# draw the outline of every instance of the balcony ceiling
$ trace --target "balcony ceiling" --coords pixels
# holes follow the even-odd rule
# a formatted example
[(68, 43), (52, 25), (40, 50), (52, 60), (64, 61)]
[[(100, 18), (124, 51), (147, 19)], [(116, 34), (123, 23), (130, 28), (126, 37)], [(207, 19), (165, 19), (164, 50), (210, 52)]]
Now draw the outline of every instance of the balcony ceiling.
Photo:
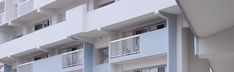
[(234, 0), (177, 0), (177, 2), (181, 8), (182, 10), (185, 14), (187, 19), (190, 23), (195, 34), (199, 37), (205, 37), (222, 31), (233, 26), (234, 24), (234, 7)]

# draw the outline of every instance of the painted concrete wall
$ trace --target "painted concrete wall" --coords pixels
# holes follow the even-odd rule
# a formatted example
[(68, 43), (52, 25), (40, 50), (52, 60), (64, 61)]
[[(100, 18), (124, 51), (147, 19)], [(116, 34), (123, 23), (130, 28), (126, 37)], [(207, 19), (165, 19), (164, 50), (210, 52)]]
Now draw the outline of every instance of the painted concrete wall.
[[(234, 44), (234, 27), (231, 28), (224, 31), (213, 35), (208, 37), (203, 38), (199, 38), (199, 56), (203, 57), (202, 56), (208, 57), (206, 56), (214, 57), (218, 57), (229, 53), (233, 53), (234, 49), (233, 46), (234, 48), (233, 42)], [(211, 55), (216, 55), (214, 56), (209, 56)]]
[(189, 47), (188, 43), (189, 45), (188, 41), (189, 43), (188, 38), (188, 32), (186, 26), (183, 26), (187, 24), (187, 23), (184, 18), (180, 15), (178, 16), (177, 17), (177, 68), (178, 66), (177, 72), (188, 72), (188, 45)]
[(33, 4), (34, 0), (30, 0), (27, 2), (22, 4), (18, 4), (18, 16), (20, 16), (25, 14), (29, 12), (34, 10), (34, 5)]
[(55, 1), (57, 0), (34, 0), (33, 3), (34, 1), (33, 5), (34, 9), (36, 9), (46, 5)]
[(234, 52), (233, 54), (234, 48), (233, 49), (234, 45), (233, 46), (234, 41), (233, 36), (234, 38), (234, 27), (230, 28), (225, 30), (225, 31), (217, 33), (211, 36), (203, 38), (199, 38), (198, 43), (199, 41), (198, 48), (198, 56), (201, 58), (208, 59), (211, 66), (214, 71), (215, 72), (221, 72), (219, 71), (226, 72), (232, 72), (234, 69), (233, 70)]
[(169, 40), (168, 39), (168, 28), (163, 28), (165, 29), (162, 29), (146, 33), (140, 35), (140, 52), (139, 54), (135, 54), (127, 56), (120, 57), (116, 58), (110, 59), (110, 63), (118, 62), (122, 61), (127, 60), (138, 58), (149, 56), (156, 55), (160, 54), (167, 53)]
[(170, 72), (177, 72), (177, 68), (178, 70), (177, 65), (177, 15), (161, 11), (159, 11), (160, 14), (162, 18), (166, 19), (168, 30), (168, 47), (169, 45), (167, 52), (167, 71)]
[(66, 15), (67, 21), (56, 24), (43, 29), (24, 36), (19, 38), (5, 43), (0, 45), (0, 53), (3, 53), (0, 56), (0, 58), (4, 57), (18, 53), (29, 50), (33, 48), (36, 48), (40, 46), (55, 42), (60, 40), (68, 38), (66, 37), (74, 34), (82, 32), (83, 25), (84, 21), (84, 16), (83, 16), (86, 10), (85, 5), (81, 5), (81, 6), (75, 8), (68, 11), (67, 11)]
[(63, 68), (62, 65), (62, 55), (57, 55), (55, 56), (54, 56), (47, 58), (36, 61), (33, 62), (33, 72), (65, 72), (77, 70), (81, 70), (82, 69), (84, 65), (80, 65), (72, 67), (67, 68)]
[(94, 53), (93, 55), (94, 51), (94, 45), (86, 42), (84, 44), (84, 70), (82, 71), (87, 72), (93, 72), (94, 71), (93, 68), (94, 64), (93, 61), (93, 57)]
[(33, 62), (33, 72), (61, 72), (62, 66), (62, 56), (60, 55), (56, 56), (55, 56), (40, 60)]
[(136, 69), (148, 67), (156, 66), (161, 65), (165, 65), (167, 63), (167, 59), (166, 56), (157, 56), (159, 57), (155, 56), (156, 57), (151, 56), (151, 57), (139, 59), (136, 61), (132, 61), (121, 64), (122, 70), (125, 71)]
[(12, 72), (12, 67), (9, 65), (4, 64), (4, 72)]
[(14, 7), (13, 3), (14, 5), (14, 0), (5, 0), (5, 4), (6, 2), (5, 7), (5, 12), (6, 12), (5, 16), (5, 20), (6, 22), (10, 20), (14, 17)]
[(11, 40), (11, 30), (7, 29), (1, 29), (0, 32), (0, 44), (5, 42)]
[(193, 39), (194, 37), (191, 31), (187, 31), (188, 37), (188, 46), (189, 44), (188, 49), (188, 72), (210, 72), (210, 66), (208, 60), (204, 59), (200, 59), (199, 57), (195, 55), (194, 50), (194, 43)]
[(94, 42), (95, 48), (101, 48), (108, 47), (109, 46), (110, 38), (107, 36), (102, 36), (101, 38), (97, 37), (99, 38), (96, 38)]
[[(87, 20), (88, 24), (87, 23), (88, 29), (86, 30), (90, 31), (91, 30), (98, 29), (102, 27), (117, 23), (133, 18), (146, 14), (156, 11), (160, 11), (158, 10), (163, 9), (174, 5), (177, 3), (173, 0), (121, 0), (114, 3), (104, 7), (97, 9), (93, 11), (88, 12), (87, 16)], [(159, 4), (154, 4), (157, 3)], [(114, 14), (112, 13), (115, 12)]]
[(101, 64), (94, 66), (94, 71), (92, 72), (109, 72), (109, 64), (107, 63), (103, 64)]
[(112, 64), (111, 63), (109, 72), (123, 72), (121, 71), (122, 69), (121, 64)]

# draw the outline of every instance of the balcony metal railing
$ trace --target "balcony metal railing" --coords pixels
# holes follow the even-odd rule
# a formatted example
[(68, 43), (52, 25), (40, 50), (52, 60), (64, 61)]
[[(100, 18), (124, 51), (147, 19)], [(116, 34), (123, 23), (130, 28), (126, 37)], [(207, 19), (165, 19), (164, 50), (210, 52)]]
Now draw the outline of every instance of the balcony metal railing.
[(29, 63), (22, 64), (17, 66), (17, 72), (33, 72), (33, 62), (27, 62)]
[(132, 36), (116, 40), (112, 41), (111, 40), (110, 47), (111, 58), (115, 58), (123, 56), (135, 54), (140, 53), (140, 49), (139, 45), (140, 47), (139, 38), (140, 38), (139, 35), (134, 35), (136, 36)]
[(62, 67), (65, 68), (76, 66), (84, 64), (83, 63), (83, 49), (79, 49), (81, 50), (71, 51), (73, 52), (64, 53), (62, 56)]

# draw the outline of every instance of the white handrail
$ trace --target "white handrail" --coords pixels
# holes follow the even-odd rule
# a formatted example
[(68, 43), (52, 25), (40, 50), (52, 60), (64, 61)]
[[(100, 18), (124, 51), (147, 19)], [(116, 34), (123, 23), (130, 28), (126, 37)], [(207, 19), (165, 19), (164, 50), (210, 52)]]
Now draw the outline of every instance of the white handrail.
[(141, 36), (139, 35), (133, 35), (135, 36), (131, 36), (119, 39), (111, 41), (110, 43), (112, 43), (120, 41), (129, 39)]

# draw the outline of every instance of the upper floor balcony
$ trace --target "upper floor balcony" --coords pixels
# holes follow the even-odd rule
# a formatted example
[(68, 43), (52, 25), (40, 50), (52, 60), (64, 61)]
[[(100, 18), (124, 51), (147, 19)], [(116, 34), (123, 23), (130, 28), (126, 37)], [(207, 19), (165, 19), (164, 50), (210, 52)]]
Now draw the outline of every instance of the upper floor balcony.
[(18, 0), (17, 4), (18, 8), (17, 7), (18, 12), (18, 16), (20, 16), (24, 14), (34, 10), (48, 4), (53, 2), (57, 0)]
[(54, 24), (45, 28), (41, 29), (31, 33), (27, 34), (23, 36), (10, 41), (4, 43), (0, 45), (0, 52), (4, 54), (2, 54), (1, 53), (0, 58), (9, 57), (13, 55), (21, 53), (25, 51), (37, 48), (44, 46), (46, 46), (49, 44), (60, 41), (61, 40), (65, 41), (69, 41), (68, 38), (69, 40), (68, 36), (69, 36), (79, 33), (83, 31), (84, 17), (85, 12), (86, 14), (86, 5), (80, 5), (80, 6), (73, 8), (67, 11), (66, 12), (65, 21), (59, 22), (58, 24)]
[(68, 10), (72, 8), (74, 7), (72, 6), (78, 6), (85, 3), (83, 2), (85, 1), (77, 0), (68, 0), (70, 1), (64, 0), (6, 0), (7, 15), (6, 20), (9, 21), (18, 22), (22, 22), (26, 20), (30, 21), (31, 20), (30, 18), (34, 19), (32, 18), (34, 17), (38, 19), (39, 16), (44, 15), (40, 13), (44, 13), (48, 16), (49, 15), (57, 14), (54, 12), (59, 12)]
[(109, 47), (110, 63), (112, 63), (124, 61), (140, 58), (149, 56), (164, 55), (166, 54), (169, 46), (168, 26), (167, 28), (165, 21), (162, 22), (160, 22), (153, 24), (148, 25), (135, 28), (129, 31), (127, 31), (122, 33), (122, 38), (111, 41)]
[[(175, 0), (114, 0), (103, 0), (101, 1), (106, 1), (106, 3), (104, 2), (97, 3), (97, 5), (101, 5), (100, 8), (98, 8), (94, 10), (88, 12), (87, 17), (87, 22), (88, 30), (93, 30), (104, 27), (112, 25), (116, 25), (117, 26), (121, 24), (130, 23), (137, 21), (141, 22), (141, 21), (149, 19), (151, 19), (155, 16), (154, 13), (156, 13), (157, 14), (159, 10), (163, 10), (163, 9), (171, 7), (176, 5), (176, 4)], [(108, 4), (110, 5), (107, 5)], [(107, 6), (104, 6), (105, 5)]]

